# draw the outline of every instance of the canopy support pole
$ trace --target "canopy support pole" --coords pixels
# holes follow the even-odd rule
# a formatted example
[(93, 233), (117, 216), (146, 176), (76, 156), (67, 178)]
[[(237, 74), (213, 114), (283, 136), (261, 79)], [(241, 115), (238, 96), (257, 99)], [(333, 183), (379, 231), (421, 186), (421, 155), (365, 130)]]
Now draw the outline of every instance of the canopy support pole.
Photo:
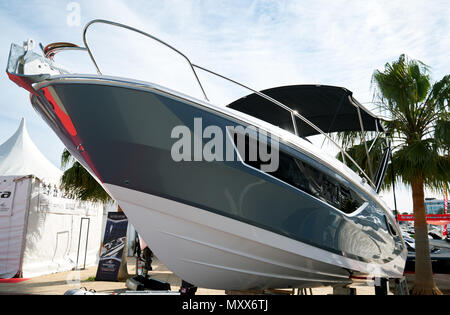
[(368, 164), (370, 173), (370, 177), (373, 178), (373, 174), (372, 165), (370, 158), (369, 152), (366, 140), (366, 132), (365, 132), (362, 120), (361, 111), (360, 113), (360, 109), (357, 105), (357, 110), (360, 124), (362, 133), (362, 136), (364, 144), (367, 157)]
[(394, 174), (395, 174), (394, 170), (394, 166), (392, 156), (392, 151), (390, 152), (391, 168), (391, 172), (392, 180), (393, 184), (392, 185), (394, 201), (394, 207), (397, 214), (398, 214), (397, 204), (396, 200), (395, 183), (395, 178)]

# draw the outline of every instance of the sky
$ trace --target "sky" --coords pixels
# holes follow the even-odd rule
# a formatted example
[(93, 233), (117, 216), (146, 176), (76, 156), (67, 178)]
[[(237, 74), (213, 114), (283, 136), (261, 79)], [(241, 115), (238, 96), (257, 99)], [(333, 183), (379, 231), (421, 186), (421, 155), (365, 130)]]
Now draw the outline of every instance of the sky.
[[(372, 109), (373, 91), (370, 78), (376, 69), (382, 70), (386, 63), (394, 61), (403, 53), (430, 66), (433, 79), (437, 81), (450, 72), (450, 6), (448, 0), (351, 1), (237, 0), (129, 0), (61, 1), (35, 0), (13, 1), (0, 0), (0, 59), (6, 67), (10, 44), (14, 42), (19, 44), (29, 38), (44, 44), (61, 41), (74, 43), (83, 46), (82, 33), (85, 24), (94, 19), (106, 19), (130, 25), (155, 35), (183, 52), (194, 63), (218, 72), (259, 90), (290, 84), (321, 84), (342, 86), (354, 92), (355, 99)], [(151, 67), (161, 63), (158, 58), (169, 58), (162, 52), (153, 52), (141, 39), (133, 42), (134, 37), (119, 37), (112, 30), (98, 28), (96, 35), (88, 35), (88, 40), (97, 43), (97, 55), (104, 58), (102, 72), (136, 77), (147, 81), (168, 80), (171, 76), (158, 78)], [(51, 162), (59, 166), (63, 145), (30, 105), (28, 93), (14, 85), (4, 73), (0, 78), (0, 144), (14, 133), (22, 117), (26, 119), (31, 138)], [(217, 83), (209, 77), (202, 75), (207, 91), (213, 95), (212, 100), (223, 105), (237, 95), (234, 90), (225, 92), (217, 88)], [(77, 68), (80, 72), (94, 71), (86, 57), (69, 55), (64, 64), (69, 69)], [(403, 211), (412, 211), (411, 191), (400, 185), (397, 189), (398, 208)], [(392, 206), (392, 193), (384, 192), (383, 197)], [(124, 51), (128, 58), (121, 58), (109, 64), (112, 59)], [(180, 70), (180, 80), (186, 83), (189, 76)], [(115, 52), (107, 55), (106, 48)], [(429, 191), (428, 196), (436, 196)]]

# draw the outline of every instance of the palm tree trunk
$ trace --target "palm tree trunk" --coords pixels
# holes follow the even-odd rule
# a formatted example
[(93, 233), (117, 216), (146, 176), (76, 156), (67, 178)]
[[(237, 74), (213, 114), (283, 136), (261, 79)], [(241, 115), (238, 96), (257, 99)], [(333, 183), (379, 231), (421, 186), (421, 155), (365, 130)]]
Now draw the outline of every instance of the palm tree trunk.
[(426, 221), (426, 215), (424, 199), (424, 184), (423, 179), (420, 178), (412, 182), (412, 192), (413, 198), (415, 237), (415, 278), (414, 285), (411, 291), (411, 294), (416, 295), (433, 295), (442, 294), (440, 290), (437, 288), (432, 271), (428, 233), (428, 229)]

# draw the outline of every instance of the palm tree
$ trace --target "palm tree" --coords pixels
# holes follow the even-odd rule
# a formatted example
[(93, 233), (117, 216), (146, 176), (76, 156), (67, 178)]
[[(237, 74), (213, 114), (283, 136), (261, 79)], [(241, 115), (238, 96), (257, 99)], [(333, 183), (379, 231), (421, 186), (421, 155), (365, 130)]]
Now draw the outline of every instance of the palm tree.
[[(75, 196), (77, 199), (85, 201), (98, 202), (105, 204), (113, 201), (108, 194), (102, 187), (81, 164), (72, 157), (68, 150), (64, 149), (61, 158), (61, 165), (63, 169), (67, 167), (61, 179), (61, 189), (66, 192)], [(122, 281), (128, 278), (126, 254), (126, 242), (125, 244), (123, 254), (124, 260), (123, 258), (119, 269), (118, 280)], [(119, 205), (118, 212), (123, 212)]]
[[(412, 187), (412, 193), (415, 222), (414, 221), (416, 248), (415, 281), (411, 294), (441, 294), (435, 283), (432, 272), (424, 198), (424, 186), (428, 187), (437, 191), (448, 188), (450, 180), (450, 161), (449, 157), (450, 139), (450, 119), (449, 110), (450, 88), (450, 74), (432, 85), (428, 66), (419, 61), (409, 59), (403, 54), (396, 61), (386, 64), (383, 71), (375, 70), (372, 79), (372, 85), (375, 89), (374, 98), (380, 110), (388, 114), (390, 119), (385, 122), (386, 130), (393, 144), (392, 162), (389, 166), (383, 188), (392, 185), (396, 179)], [(363, 156), (364, 146), (360, 143), (353, 146), (347, 151), (367, 169), (367, 159)], [(344, 144), (355, 144), (348, 139), (355, 139), (354, 135), (341, 135)], [(380, 157), (379, 153), (374, 155), (373, 166)], [(386, 140), (379, 138), (377, 146)]]
[(61, 189), (72, 194), (77, 197), (77, 199), (85, 201), (98, 202), (105, 204), (112, 201), (111, 197), (106, 192), (101, 186), (79, 162), (74, 159), (68, 150), (64, 149), (61, 158), (61, 165), (63, 169), (66, 169), (61, 180)]

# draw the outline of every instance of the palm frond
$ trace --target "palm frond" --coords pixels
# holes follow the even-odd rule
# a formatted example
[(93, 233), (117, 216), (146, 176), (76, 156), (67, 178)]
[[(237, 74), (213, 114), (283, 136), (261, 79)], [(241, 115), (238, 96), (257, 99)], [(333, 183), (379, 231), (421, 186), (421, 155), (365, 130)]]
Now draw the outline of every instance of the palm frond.
[(78, 200), (107, 203), (112, 200), (111, 198), (102, 187), (81, 164), (74, 159), (67, 150), (64, 150), (61, 159), (63, 167), (65, 167), (72, 163), (70, 167), (66, 169), (61, 179), (61, 183), (60, 187), (62, 190), (74, 195)]
[(64, 149), (62, 154), (61, 157), (61, 166), (63, 169), (74, 162), (74, 160), (72, 156), (68, 150), (66, 149)]
[[(448, 185), (450, 181), (450, 166), (449, 161), (450, 139), (450, 119), (449, 110), (450, 88), (450, 74), (432, 85), (428, 66), (419, 61), (410, 59), (405, 55), (400, 55), (398, 59), (385, 65), (383, 71), (377, 70), (372, 75), (372, 86), (374, 90), (374, 102), (380, 111), (385, 113), (390, 119), (383, 122), (387, 134), (392, 138), (393, 150), (393, 164), (389, 164), (386, 178), (383, 187), (387, 189), (396, 179), (408, 184), (420, 176), (428, 187), (438, 189)], [(369, 168), (364, 146), (361, 143), (361, 138), (354, 134), (344, 133), (336, 137), (350, 155), (366, 172)], [(376, 143), (374, 149), (373, 165), (377, 164), (377, 160), (381, 155), (380, 144)]]

